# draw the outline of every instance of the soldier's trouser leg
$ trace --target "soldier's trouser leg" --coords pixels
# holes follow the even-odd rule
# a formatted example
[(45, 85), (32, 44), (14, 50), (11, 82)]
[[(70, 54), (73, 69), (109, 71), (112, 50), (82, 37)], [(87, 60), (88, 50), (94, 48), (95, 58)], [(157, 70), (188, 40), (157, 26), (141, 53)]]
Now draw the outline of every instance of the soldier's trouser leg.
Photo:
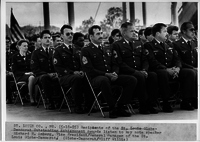
[(168, 72), (164, 69), (161, 69), (156, 71), (158, 79), (159, 92), (161, 96), (161, 97), (164, 101), (168, 101), (168, 100), (170, 96), (170, 88), (169, 83), (170, 77)]
[(10, 85), (10, 81), (14, 80), (12, 79), (14, 78), (10, 75), (6, 75), (6, 99), (10, 101), (12, 101), (12, 93)]
[(133, 75), (137, 80), (136, 90), (137, 94), (140, 104), (141, 107), (144, 107), (146, 104), (147, 98), (147, 94), (146, 81), (145, 76), (140, 72), (135, 72)]
[(103, 76), (97, 76), (99, 77), (94, 77), (96, 78), (92, 79), (92, 82), (93, 86), (99, 88), (102, 92), (102, 94), (104, 98), (108, 104), (111, 110), (115, 107), (116, 100), (114, 100), (114, 98), (112, 94), (111, 86), (111, 82), (110, 81), (107, 77)]
[(43, 74), (45, 75), (41, 75), (39, 78), (39, 80), (41, 84), (43, 89), (44, 89), (44, 93), (47, 98), (48, 98), (50, 103), (54, 103), (53, 102), (52, 98), (54, 90), (53, 89), (51, 85), (52, 84), (52, 80), (50, 76), (47, 74)]
[(70, 87), (72, 88), (72, 92), (71, 90), (75, 103), (76, 106), (81, 106), (83, 102), (84, 98), (83, 97), (83, 78), (77, 75), (67, 75), (63, 77), (61, 77), (61, 85), (65, 87)]
[(158, 81), (157, 74), (154, 72), (150, 72), (149, 71), (148, 76), (146, 80), (147, 88), (148, 97), (148, 101), (150, 104), (154, 104), (156, 101), (158, 97)]
[(118, 103), (118, 105), (122, 105), (131, 103), (132, 98), (135, 91), (135, 88), (137, 84), (137, 79), (135, 77), (127, 75), (119, 75), (117, 80), (112, 82), (113, 85), (117, 85), (123, 87), (123, 90), (122, 95)]
[(93, 95), (92, 92), (92, 91), (87, 81), (86, 77), (84, 77), (83, 80), (83, 85), (82, 83), (83, 87), (83, 91), (85, 99), (85, 104), (86, 108), (91, 108), (92, 105), (94, 101), (95, 100)]
[(190, 100), (196, 98), (197, 98), (197, 72), (195, 70), (191, 69), (184, 68), (180, 70), (179, 74), (179, 78), (181, 86), (181, 91), (182, 99), (185, 100)]

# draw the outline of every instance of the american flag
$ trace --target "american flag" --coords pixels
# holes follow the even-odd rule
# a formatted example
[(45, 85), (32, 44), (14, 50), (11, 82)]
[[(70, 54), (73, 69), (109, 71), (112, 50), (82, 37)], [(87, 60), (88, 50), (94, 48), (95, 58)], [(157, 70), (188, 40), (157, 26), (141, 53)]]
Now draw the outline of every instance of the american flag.
[(16, 42), (21, 39), (24, 39), (24, 34), (23, 34), (19, 25), (13, 13), (13, 9), (11, 7), (11, 11), (10, 24), (10, 31), (11, 35), (10, 35), (12, 42)]

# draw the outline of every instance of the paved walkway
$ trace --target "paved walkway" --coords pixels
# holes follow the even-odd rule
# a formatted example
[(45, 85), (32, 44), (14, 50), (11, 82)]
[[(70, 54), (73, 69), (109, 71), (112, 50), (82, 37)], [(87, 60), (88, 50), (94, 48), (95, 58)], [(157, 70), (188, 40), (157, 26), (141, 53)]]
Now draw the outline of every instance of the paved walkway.
[(121, 117), (114, 119), (112, 119), (108, 118), (108, 112), (105, 112), (106, 118), (103, 118), (100, 112), (94, 113), (93, 113), (89, 116), (86, 114), (81, 114), (71, 113), (66, 109), (62, 109), (60, 113), (58, 110), (45, 110), (43, 106), (41, 104), (39, 108), (38, 108), (28, 105), (30, 104), (25, 104), (25, 106), (21, 106), (20, 104), (15, 105), (13, 104), (8, 104), (6, 112), (7, 112), (7, 116), (6, 120), (9, 121), (83, 121), (89, 121), (94, 120), (101, 121), (108, 120), (112, 121), (127, 120), (174, 120), (197, 120), (197, 115), (198, 110), (190, 111), (184, 111), (179, 109), (179, 106), (176, 106), (173, 113), (166, 113), (160, 112), (157, 114), (143, 115), (139, 114), (137, 109), (133, 110), (137, 113), (135, 114), (134, 114), (130, 117)]

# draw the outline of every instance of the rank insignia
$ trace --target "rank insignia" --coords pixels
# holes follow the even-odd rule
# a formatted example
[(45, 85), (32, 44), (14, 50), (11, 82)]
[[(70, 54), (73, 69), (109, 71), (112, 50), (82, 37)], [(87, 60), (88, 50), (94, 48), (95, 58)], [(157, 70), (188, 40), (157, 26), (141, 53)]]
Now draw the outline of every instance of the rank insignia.
[(53, 63), (56, 64), (57, 64), (57, 60), (58, 59), (54, 58)]
[(82, 60), (83, 64), (87, 64), (88, 62), (86, 57), (84, 56), (83, 55)]
[(114, 49), (113, 52), (114, 58), (117, 58), (118, 56), (116, 51)]
[(145, 54), (148, 55), (149, 53), (149, 52), (146, 48), (145, 50)]

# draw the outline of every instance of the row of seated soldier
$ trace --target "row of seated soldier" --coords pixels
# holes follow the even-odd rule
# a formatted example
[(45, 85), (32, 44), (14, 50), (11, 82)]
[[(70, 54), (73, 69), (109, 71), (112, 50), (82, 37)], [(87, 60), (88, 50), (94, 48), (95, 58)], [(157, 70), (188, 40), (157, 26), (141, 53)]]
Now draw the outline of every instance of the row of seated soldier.
[[(162, 23), (157, 23), (152, 27), (148, 27), (137, 32), (133, 24), (128, 21), (122, 24), (120, 29), (114, 29), (109, 38), (109, 42), (103, 42), (103, 32), (101, 27), (97, 25), (91, 26), (88, 31), (88, 43), (84, 45), (84, 35), (79, 32), (73, 33), (73, 28), (69, 25), (63, 25), (60, 30), (60, 35), (58, 34), (53, 36), (49, 30), (42, 30), (40, 37), (40, 42), (35, 48), (32, 53), (28, 51), (28, 47), (29, 41), (25, 39), (19, 40), (16, 45), (18, 50), (13, 53), (10, 49), (10, 39), (6, 37), (6, 47), (7, 51), (6, 56), (7, 61), (6, 68), (6, 94), (7, 104), (12, 103), (12, 89), (9, 84), (12, 79), (12, 74), (19, 81), (25, 81), (28, 85), (28, 97), (29, 101), (33, 106), (37, 104), (37, 88), (34, 86), (39, 85), (42, 89), (49, 102), (48, 109), (57, 109), (57, 104), (61, 103), (62, 94), (61, 87), (65, 89), (70, 87), (74, 103), (74, 112), (79, 114), (88, 113), (95, 99), (91, 86), (102, 91), (102, 99), (108, 104), (109, 118), (126, 117), (130, 117), (131, 113), (127, 111), (125, 106), (132, 103), (135, 98), (137, 98), (139, 105), (138, 109), (140, 114), (156, 114), (160, 112), (157, 107), (158, 100), (162, 99), (162, 111), (166, 113), (173, 113), (173, 108), (170, 102), (174, 88), (173, 87), (173, 82), (180, 84), (179, 93), (180, 105), (180, 109), (191, 111), (198, 108), (197, 83), (197, 43), (196, 30), (191, 22), (185, 22), (181, 25), (180, 29), (176, 26), (167, 26)], [(123, 91), (114, 91), (113, 86), (118, 86)], [(93, 109), (93, 113), (98, 110)]]

